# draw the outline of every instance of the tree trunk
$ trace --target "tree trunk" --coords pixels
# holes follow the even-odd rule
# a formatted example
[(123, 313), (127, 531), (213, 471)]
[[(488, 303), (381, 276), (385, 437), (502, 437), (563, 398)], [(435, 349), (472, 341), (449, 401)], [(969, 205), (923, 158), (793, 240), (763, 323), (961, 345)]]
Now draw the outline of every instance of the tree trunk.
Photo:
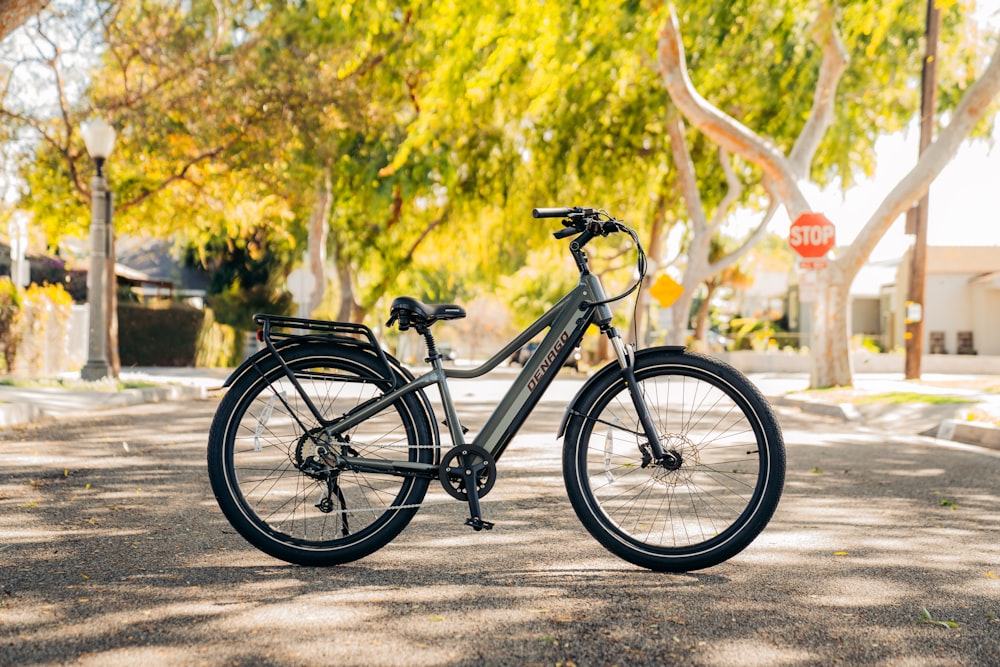
[(649, 338), (647, 333), (651, 327), (650, 323), (645, 321), (651, 302), (649, 291), (662, 262), (666, 204), (666, 198), (661, 196), (657, 207), (657, 211), (653, 220), (647, 247), (648, 271), (638, 291), (634, 319), (629, 331), (627, 338), (638, 350), (645, 345)]
[(314, 312), (321, 305), (327, 286), (326, 272), (327, 254), (327, 241), (329, 229), (329, 218), (332, 202), (331, 186), (329, 170), (324, 170), (322, 177), (318, 179), (316, 200), (310, 218), (308, 232), (308, 241), (307, 246), (310, 270), (313, 276), (315, 287), (307, 305), (308, 313)]
[(337, 320), (344, 322), (354, 321), (355, 311), (357, 305), (354, 296), (353, 277), (349, 267), (345, 261), (337, 261), (337, 273), (339, 289), (340, 302), (340, 306), (338, 311)]
[(701, 341), (706, 341), (707, 323), (711, 299), (716, 288), (710, 283), (706, 288), (706, 295), (699, 307), (696, 317), (694, 329), (694, 338)]
[(668, 345), (684, 345), (686, 342), (686, 334), (688, 326), (691, 306), (693, 301), (693, 293), (687, 289), (686, 280), (684, 286), (684, 291), (671, 306), (671, 327), (666, 339)]
[(812, 310), (812, 333), (810, 347), (813, 363), (810, 381), (810, 388), (819, 388), (837, 386), (849, 386), (853, 384), (849, 344), (850, 339), (849, 296), (850, 279), (845, 281), (842, 270), (832, 265), (818, 275), (817, 295)]

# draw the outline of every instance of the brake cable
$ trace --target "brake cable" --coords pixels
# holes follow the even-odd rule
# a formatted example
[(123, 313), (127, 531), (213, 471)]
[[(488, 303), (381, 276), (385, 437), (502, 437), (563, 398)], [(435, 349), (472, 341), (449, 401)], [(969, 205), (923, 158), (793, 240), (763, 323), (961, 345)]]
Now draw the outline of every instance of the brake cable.
[[(637, 248), (638, 256), (637, 262), (638, 278), (627, 290), (613, 297), (593, 302), (586, 302), (580, 305), (587, 308), (609, 304), (625, 298), (636, 291), (642, 283), (647, 271), (647, 257), (636, 231), (621, 222), (602, 209), (595, 212), (594, 222), (601, 225), (601, 235), (606, 236), (615, 231), (623, 232), (629, 235)], [(611, 229), (607, 229), (610, 223)], [(601, 221), (603, 216), (603, 224)]]

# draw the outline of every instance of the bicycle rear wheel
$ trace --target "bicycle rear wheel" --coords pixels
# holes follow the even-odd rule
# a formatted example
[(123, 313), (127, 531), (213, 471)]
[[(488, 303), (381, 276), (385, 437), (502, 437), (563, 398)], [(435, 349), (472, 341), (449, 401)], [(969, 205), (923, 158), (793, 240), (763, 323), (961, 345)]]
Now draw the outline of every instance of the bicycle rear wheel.
[[(209, 434), (208, 469), (214, 495), (231, 525), (254, 546), (276, 558), (303, 565), (335, 565), (366, 557), (392, 540), (414, 516), (428, 488), (429, 479), (339, 469), (320, 448), (326, 448), (336, 455), (426, 463), (433, 463), (436, 445), (431, 425), (417, 394), (408, 394), (337, 439), (326, 434), (286, 376), (277, 359), (270, 355), (259, 363), (260, 373), (252, 368), (235, 382), (219, 405)], [(348, 346), (316, 342), (289, 348), (280, 352), (300, 385), (326, 420), (338, 417), (360, 404), (381, 395), (391, 387), (384, 368), (370, 353)]]
[(654, 463), (627, 386), (619, 371), (599, 374), (577, 401), (567, 426), (563, 453), (564, 479), (572, 505), (587, 530), (606, 548), (629, 562), (655, 570), (681, 572), (711, 567), (739, 553), (764, 529), (778, 504), (784, 480), (785, 456), (780, 428), (767, 401), (739, 371), (710, 357), (662, 348), (641, 351), (636, 358), (636, 378), (670, 460)]

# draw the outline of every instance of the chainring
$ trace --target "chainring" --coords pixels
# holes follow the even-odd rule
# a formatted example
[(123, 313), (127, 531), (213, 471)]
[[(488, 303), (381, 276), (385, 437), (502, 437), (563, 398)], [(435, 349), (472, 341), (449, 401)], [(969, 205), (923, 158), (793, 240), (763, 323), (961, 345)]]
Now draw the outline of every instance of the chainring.
[(495, 459), (488, 451), (480, 447), (471, 445), (462, 445), (453, 448), (443, 455), (439, 468), (439, 478), (445, 491), (454, 498), (465, 501), (469, 498), (465, 480), (470, 477), (474, 478), (478, 497), (484, 497), (493, 487), (497, 476)]

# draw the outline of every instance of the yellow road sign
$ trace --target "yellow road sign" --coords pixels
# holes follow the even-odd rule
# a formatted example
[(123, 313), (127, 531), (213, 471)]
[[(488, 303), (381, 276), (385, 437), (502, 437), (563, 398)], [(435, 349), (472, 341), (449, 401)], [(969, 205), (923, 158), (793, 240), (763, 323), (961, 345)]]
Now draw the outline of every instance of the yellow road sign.
[(662, 307), (669, 307), (681, 296), (684, 291), (683, 287), (668, 275), (664, 273), (659, 276), (650, 288), (650, 294), (659, 302)]

